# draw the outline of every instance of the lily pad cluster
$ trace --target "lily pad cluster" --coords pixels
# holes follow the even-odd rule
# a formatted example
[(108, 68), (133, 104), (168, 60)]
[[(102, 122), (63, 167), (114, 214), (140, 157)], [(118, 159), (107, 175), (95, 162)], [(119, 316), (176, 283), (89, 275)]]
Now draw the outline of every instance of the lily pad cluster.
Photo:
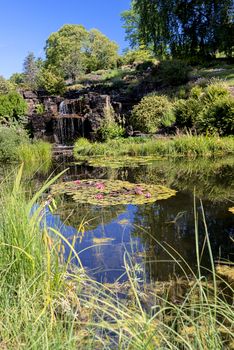
[(94, 179), (90, 180), (80, 180), (69, 182), (64, 182), (53, 185), (51, 189), (52, 196), (64, 194), (72, 196), (73, 200), (79, 203), (86, 203), (101, 206), (118, 205), (125, 204), (123, 205), (132, 204), (137, 205), (141, 204), (152, 203), (159, 200), (167, 199), (176, 194), (176, 191), (160, 185), (144, 184), (143, 183), (135, 184), (126, 181), (114, 180), (105, 180)]

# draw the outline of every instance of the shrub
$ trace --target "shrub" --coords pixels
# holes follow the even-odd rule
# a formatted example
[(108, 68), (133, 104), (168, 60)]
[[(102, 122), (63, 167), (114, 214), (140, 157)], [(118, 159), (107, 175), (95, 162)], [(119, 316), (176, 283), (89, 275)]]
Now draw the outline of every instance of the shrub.
[(0, 95), (2, 94), (6, 94), (10, 92), (12, 89), (13, 91), (13, 84), (9, 81), (7, 81), (4, 77), (0, 76)]
[(185, 63), (185, 62), (178, 60), (173, 60), (169, 61), (163, 61), (159, 64), (154, 73), (155, 75), (156, 73), (156, 79), (157, 79), (164, 85), (168, 85), (177, 86), (182, 85), (188, 82), (189, 78), (189, 73), (191, 69), (192, 68)]
[(41, 115), (45, 113), (45, 107), (42, 103), (38, 103), (38, 105), (37, 103), (35, 107), (36, 113), (37, 115)]
[(28, 136), (26, 132), (22, 127), (18, 126), (19, 127), (14, 127), (0, 126), (0, 160), (3, 161), (8, 161), (17, 160), (18, 158), (18, 149), (20, 145), (20, 144), (29, 142), (29, 140)]
[(0, 95), (0, 117), (8, 117), (13, 118), (11, 117), (17, 118), (17, 117), (25, 115), (28, 107), (27, 104), (21, 95), (15, 91), (13, 91), (4, 95)]
[(199, 131), (207, 133), (207, 132), (212, 133), (217, 133), (221, 135), (232, 135), (234, 132), (234, 98), (226, 96), (221, 96), (207, 105), (202, 111), (199, 116), (196, 122), (196, 125)]
[(151, 61), (155, 59), (153, 56), (151, 52), (145, 49), (139, 49), (137, 50), (131, 50), (126, 53), (123, 57), (123, 60), (124, 64), (130, 65), (140, 63), (142, 63), (146, 61)]
[(134, 107), (132, 112), (131, 121), (134, 128), (144, 132), (155, 132), (161, 127), (166, 126), (170, 126), (175, 120), (172, 108), (172, 103), (168, 100), (166, 96), (159, 96), (155, 94), (151, 94), (146, 96), (141, 100), (139, 104)]
[(104, 119), (98, 131), (99, 138), (103, 141), (105, 141), (109, 139), (113, 139), (121, 137), (124, 135), (124, 130), (122, 126), (118, 124), (115, 120), (115, 112), (112, 106), (111, 105), (107, 105), (104, 110)]
[(216, 80), (212, 79), (208, 85), (204, 90), (203, 102), (207, 104), (209, 104), (216, 101), (217, 99), (230, 96), (230, 92), (228, 88), (228, 86), (224, 81), (215, 79)]
[(180, 127), (185, 127), (192, 128), (195, 124), (200, 113), (202, 109), (202, 105), (200, 101), (192, 97), (187, 100), (185, 100), (181, 99), (176, 101), (174, 105), (174, 112), (176, 120), (176, 124)]
[(40, 87), (46, 90), (49, 94), (54, 95), (60, 94), (62, 95), (65, 91), (65, 83), (64, 79), (60, 74), (49, 68), (48, 69), (42, 68), (38, 78), (38, 83)]

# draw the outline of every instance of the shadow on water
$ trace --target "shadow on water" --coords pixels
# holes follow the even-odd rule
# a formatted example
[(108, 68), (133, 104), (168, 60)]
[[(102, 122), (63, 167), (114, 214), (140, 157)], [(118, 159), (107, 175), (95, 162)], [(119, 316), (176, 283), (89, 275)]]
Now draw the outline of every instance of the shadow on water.
[[(94, 278), (100, 281), (113, 282), (118, 279), (123, 282), (126, 278), (123, 257), (126, 250), (131, 255), (133, 264), (137, 266), (142, 266), (142, 275), (149, 280), (168, 280), (173, 274), (180, 275), (181, 271), (178, 265), (163, 248), (161, 244), (171, 253), (176, 256), (174, 249), (186, 259), (191, 267), (196, 271), (196, 260), (194, 226), (194, 212), (193, 205), (195, 188), (199, 223), (200, 243), (201, 250), (204, 239), (204, 229), (199, 198), (203, 201), (208, 229), (214, 257), (233, 260), (232, 247), (230, 236), (234, 236), (234, 217), (228, 210), (234, 197), (234, 181), (233, 177), (234, 159), (206, 160), (201, 159), (194, 161), (175, 160), (173, 161), (165, 160), (153, 162), (149, 165), (136, 167), (107, 168), (93, 167), (83, 164), (75, 164), (65, 159), (61, 160), (57, 159), (53, 167), (58, 172), (65, 168), (69, 167), (67, 173), (63, 175), (63, 181), (70, 181), (79, 179), (98, 178), (116, 180), (116, 179), (157, 184), (162, 184), (177, 190), (177, 195), (166, 200), (158, 201), (152, 204), (100, 207), (75, 203), (71, 198), (63, 197), (57, 198), (58, 209), (55, 214), (47, 213), (47, 224), (60, 230), (60, 232), (72, 242), (75, 236), (75, 248), (79, 255), (83, 264)], [(202, 266), (210, 268), (208, 252), (204, 249), (202, 261)], [(83, 233), (79, 232), (79, 226), (84, 218), (85, 228)], [(69, 255), (69, 248), (65, 245), (65, 257)]]

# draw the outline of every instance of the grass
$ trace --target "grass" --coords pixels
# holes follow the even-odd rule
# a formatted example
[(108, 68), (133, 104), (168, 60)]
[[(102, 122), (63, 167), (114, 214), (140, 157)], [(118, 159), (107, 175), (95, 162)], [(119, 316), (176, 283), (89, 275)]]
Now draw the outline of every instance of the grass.
[(211, 156), (229, 154), (234, 154), (234, 137), (223, 137), (225, 138), (202, 136), (177, 136), (172, 139), (166, 138), (152, 139), (154, 138), (136, 139), (138, 138), (119, 139), (108, 141), (105, 143), (97, 143), (99, 142), (92, 143), (85, 139), (80, 139), (75, 143), (74, 154), (77, 159), (82, 156), (121, 156), (125, 155), (132, 156), (146, 156), (150, 155), (161, 156), (184, 156), (188, 157), (207, 156), (207, 157)]
[[(226, 296), (227, 292), (233, 293), (233, 282), (227, 282), (224, 275), (220, 278), (215, 269), (204, 215), (205, 242), (209, 249), (212, 269), (211, 278), (207, 279), (203, 274), (200, 264), (200, 247), (195, 204), (195, 227), (198, 271), (196, 275), (186, 262), (169, 246), (163, 247), (161, 243), (157, 242), (179, 265), (183, 269), (182, 263), (190, 269), (192, 278), (185, 274), (185, 292), (175, 304), (170, 298), (168, 288), (158, 292), (157, 288), (142, 286), (136, 274), (134, 264), (126, 252), (124, 258), (128, 283), (126, 288), (128, 296), (120, 299), (118, 296), (121, 290), (119, 285), (110, 286), (101, 285), (88, 277), (81, 265), (77, 268), (72, 267), (72, 259), (64, 263), (58, 256), (59, 246), (66, 240), (59, 232), (53, 231), (53, 241), (49, 233), (49, 228), (41, 225), (43, 221), (43, 210), (46, 199), (43, 194), (57, 178), (50, 180), (32, 197), (26, 197), (26, 185), (22, 183), (22, 166), (12, 184), (11, 178), (7, 178), (1, 183), (0, 204), (0, 302), (0, 349), (69, 349), (150, 349), (209, 349), (213, 350), (230, 349), (233, 336), (234, 311)], [(144, 307), (148, 299), (152, 302), (150, 310)], [(226, 294), (222, 292), (221, 284), (223, 284)], [(171, 287), (175, 293), (175, 286), (172, 282)]]
[(17, 150), (19, 160), (25, 164), (25, 171), (32, 173), (39, 169), (42, 171), (48, 171), (52, 161), (52, 144), (40, 140), (33, 143), (28, 143), (22, 144), (19, 146), (18, 151)]

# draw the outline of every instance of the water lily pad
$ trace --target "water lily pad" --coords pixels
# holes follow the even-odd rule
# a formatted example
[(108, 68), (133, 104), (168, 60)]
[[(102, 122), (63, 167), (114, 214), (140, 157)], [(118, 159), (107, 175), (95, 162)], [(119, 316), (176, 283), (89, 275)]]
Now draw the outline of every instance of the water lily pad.
[(138, 204), (152, 203), (158, 200), (163, 200), (175, 195), (176, 191), (160, 185), (144, 184), (143, 183), (135, 184), (126, 181), (114, 180), (115, 181), (107, 180), (91, 179), (93, 180), (80, 180), (69, 182), (64, 182), (53, 185), (51, 189), (52, 195), (58, 195), (63, 194), (72, 196), (73, 200), (79, 203), (86, 203), (101, 206), (118, 205), (122, 204), (126, 205), (129, 204), (140, 205)]
[(155, 161), (164, 159), (161, 157), (151, 156), (137, 157), (131, 156), (113, 157), (109, 157), (103, 158), (103, 156), (101, 157), (89, 158), (91, 159), (87, 160), (88, 164), (94, 167), (108, 167), (116, 169), (126, 167), (132, 167), (130, 168), (138, 167), (144, 165), (149, 165), (153, 163)]

